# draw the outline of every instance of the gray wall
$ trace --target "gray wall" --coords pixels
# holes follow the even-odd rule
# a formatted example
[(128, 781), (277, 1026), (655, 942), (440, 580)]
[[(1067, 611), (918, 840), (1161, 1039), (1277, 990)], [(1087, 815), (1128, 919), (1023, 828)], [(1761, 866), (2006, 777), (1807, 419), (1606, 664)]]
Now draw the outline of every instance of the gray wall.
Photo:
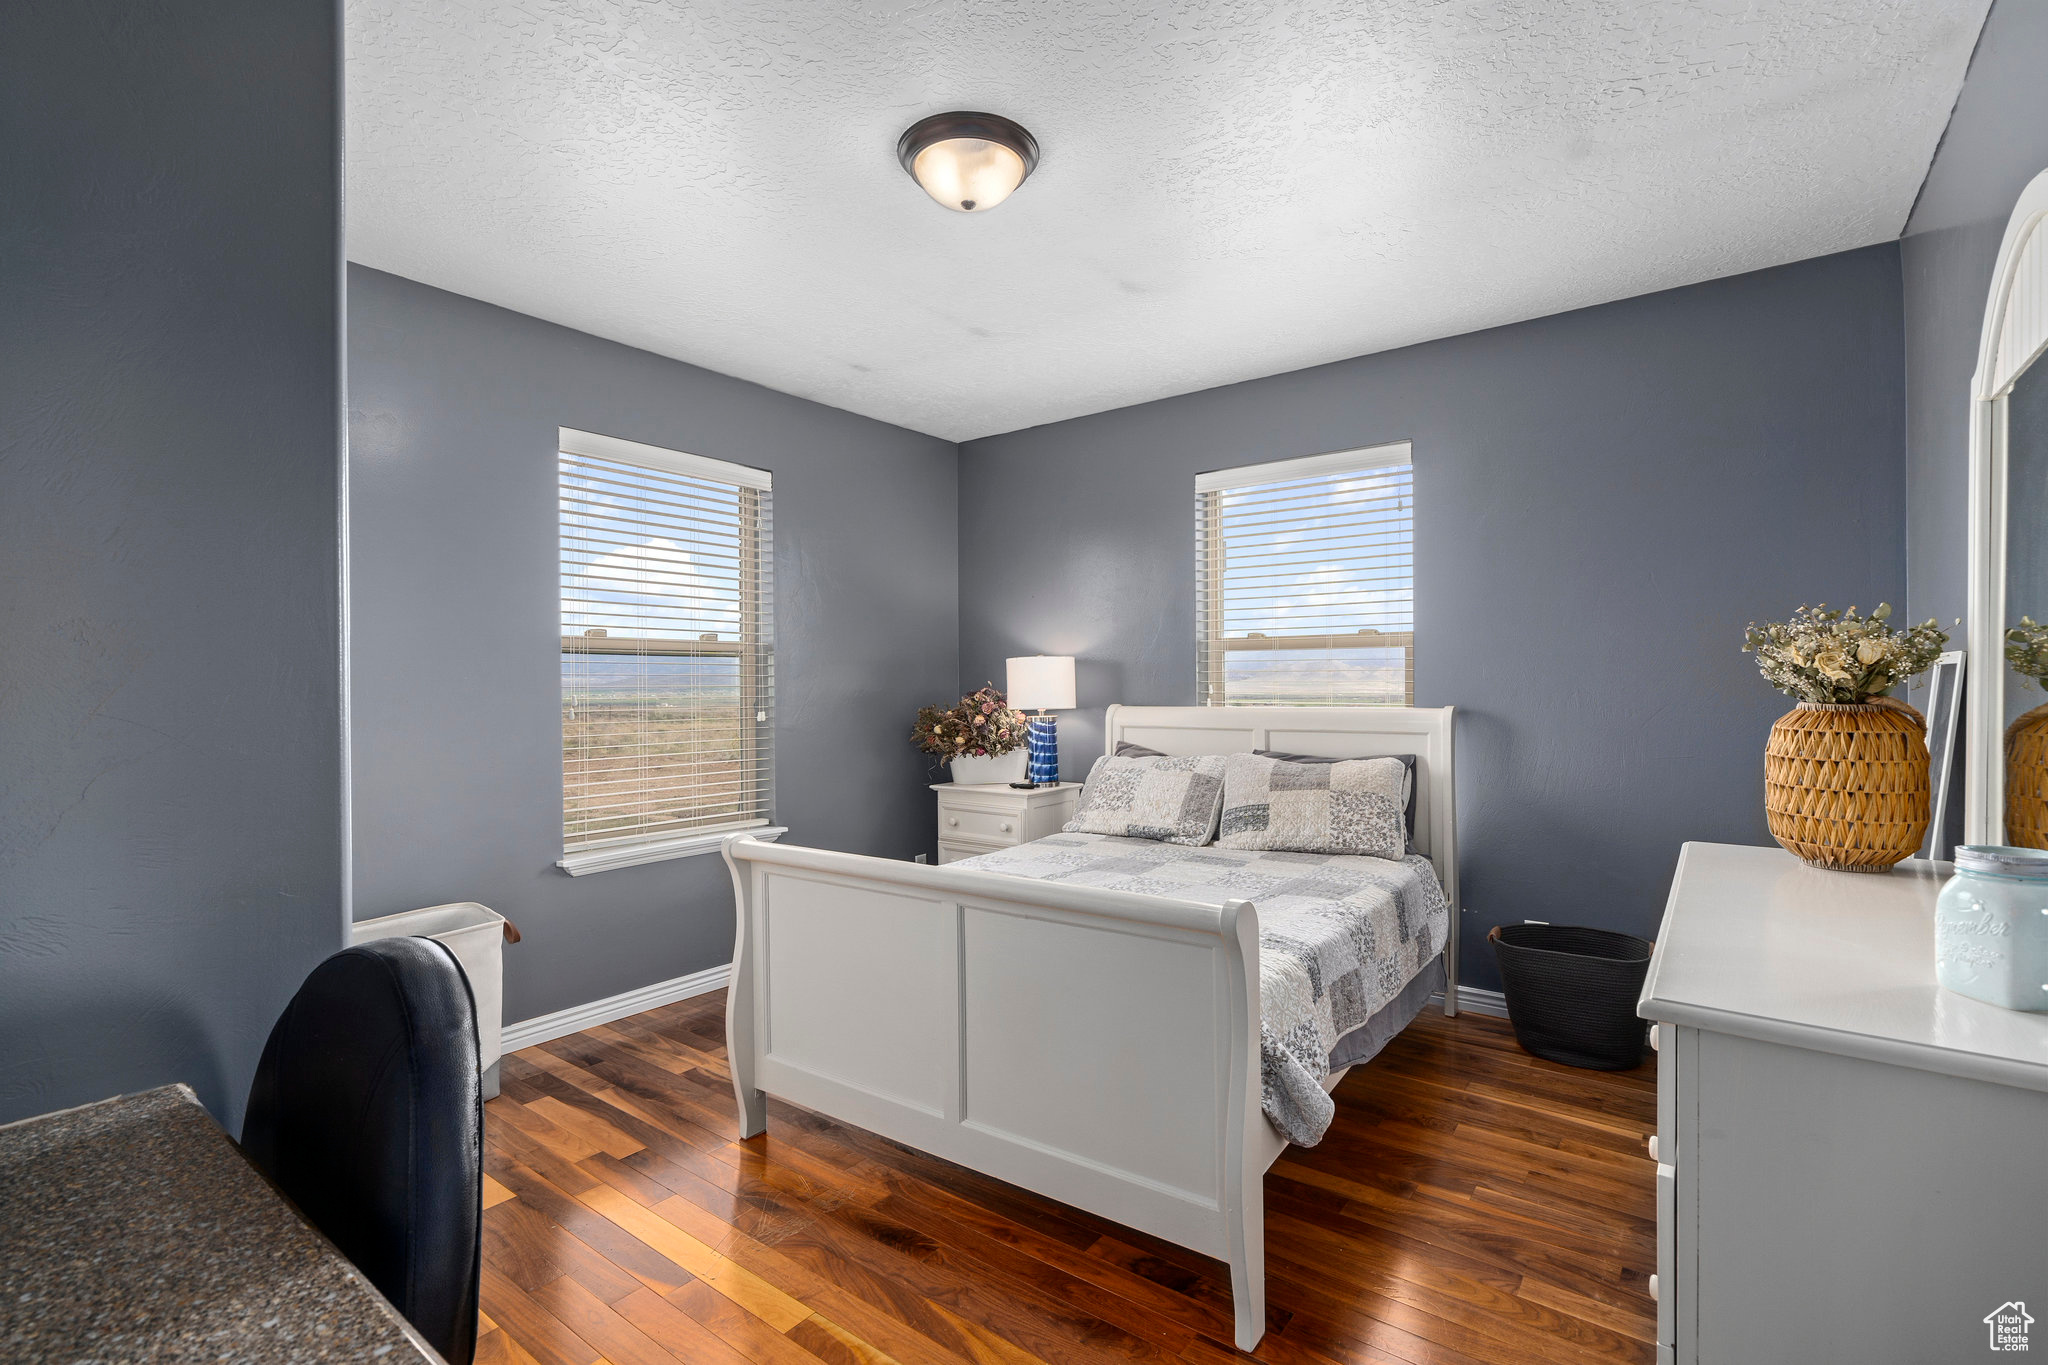
[(9, 6), (0, 56), (0, 618), (0, 1120), (181, 1080), (233, 1129), (268, 1028), (307, 970), (343, 940), (337, 545), (340, 466), (339, 14), (333, 0), (217, 0), (205, 5), (139, 6), (123, 0), (34, 0)]
[(1769, 842), (1761, 808), (1761, 751), (1770, 722), (1789, 707), (1739, 650), (1743, 625), (1816, 600), (1870, 607), (1904, 592), (1900, 290), (1897, 247), (1888, 245), (968, 443), (961, 460), (962, 680), (998, 677), (1007, 654), (1042, 652), (1078, 655), (1082, 709), (1061, 721), (1065, 775), (1078, 778), (1099, 748), (1105, 703), (1193, 703), (1193, 477), (1198, 471), (1403, 439), (1414, 441), (1417, 496), (1417, 704), (1457, 704), (1466, 982), (1498, 984), (1483, 935), (1493, 923), (1534, 917), (1655, 933), (1680, 841)]
[(526, 937), (506, 954), (506, 1019), (524, 1019), (730, 961), (733, 928), (731, 887), (720, 858), (707, 855), (571, 878), (553, 866), (562, 853), (556, 428), (566, 425), (770, 469), (775, 474), (778, 818), (802, 844), (902, 857), (930, 848), (934, 823), (924, 764), (907, 739), (917, 706), (953, 696), (957, 678), (956, 463), (952, 445), (362, 267), (349, 267), (356, 918), (450, 900), (477, 899), (512, 917)]
[(2038, 67), (2048, 47), (2048, 5), (2035, 0), (1999, 0), (1991, 10), (1947, 128), (1901, 243), (1906, 346), (1909, 603), (1914, 617), (1936, 616), (1946, 624), (1967, 613), (1967, 489), (1969, 392), (1990, 281), (2006, 222), (2023, 187), (2048, 166), (2048, 86)]

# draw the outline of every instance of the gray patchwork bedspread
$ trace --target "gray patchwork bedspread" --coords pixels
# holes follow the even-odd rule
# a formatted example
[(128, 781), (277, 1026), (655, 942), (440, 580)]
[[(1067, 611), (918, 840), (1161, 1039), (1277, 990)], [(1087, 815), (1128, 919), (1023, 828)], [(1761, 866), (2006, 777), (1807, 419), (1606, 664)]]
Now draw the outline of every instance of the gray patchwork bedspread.
[(1448, 926), (1448, 907), (1429, 859), (1413, 853), (1397, 861), (1367, 857), (1179, 846), (1141, 839), (1075, 833), (1061, 834), (956, 862), (952, 866), (1220, 905), (1235, 898), (1254, 902), (1260, 923), (1262, 1102), (1265, 1113), (1287, 1141), (1308, 1147), (1320, 1141), (1335, 1111), (1322, 1085), (1336, 1041), (1386, 1005), (1444, 948)]

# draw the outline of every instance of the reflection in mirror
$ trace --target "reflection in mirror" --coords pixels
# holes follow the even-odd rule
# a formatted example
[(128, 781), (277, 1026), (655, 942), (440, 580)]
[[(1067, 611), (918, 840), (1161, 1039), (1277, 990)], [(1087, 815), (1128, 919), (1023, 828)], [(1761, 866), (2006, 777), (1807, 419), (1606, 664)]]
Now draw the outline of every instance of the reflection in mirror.
[(2005, 640), (2006, 804), (2006, 842), (2024, 847), (2048, 848), (2048, 691), (2044, 691), (2043, 675), (2048, 673), (2048, 625), (2033, 630), (2036, 623), (2048, 623), (2048, 538), (2041, 529), (2048, 526), (2048, 364), (2037, 363), (2015, 381), (2007, 403), (2007, 487), (2005, 617), (2014, 628)]

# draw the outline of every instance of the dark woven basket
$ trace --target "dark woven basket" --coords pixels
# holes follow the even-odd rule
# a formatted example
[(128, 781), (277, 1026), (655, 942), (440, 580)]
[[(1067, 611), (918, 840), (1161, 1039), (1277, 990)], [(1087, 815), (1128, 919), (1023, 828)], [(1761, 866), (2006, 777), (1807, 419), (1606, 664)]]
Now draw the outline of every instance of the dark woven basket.
[(1488, 936), (1498, 963), (1511, 1022), (1521, 1046), (1538, 1057), (1585, 1069), (1624, 1070), (1640, 1066), (1645, 1048), (1646, 1025), (1635, 1013), (1654, 945), (1633, 935), (1592, 928), (1523, 923), (1495, 927)]

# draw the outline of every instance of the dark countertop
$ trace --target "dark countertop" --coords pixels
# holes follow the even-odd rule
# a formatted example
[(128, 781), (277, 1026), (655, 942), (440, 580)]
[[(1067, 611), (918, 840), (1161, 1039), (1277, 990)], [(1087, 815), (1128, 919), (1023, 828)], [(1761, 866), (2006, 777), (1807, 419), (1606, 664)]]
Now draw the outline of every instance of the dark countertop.
[(95, 1365), (134, 1362), (439, 1362), (385, 1298), (269, 1185), (183, 1085), (154, 1089), (0, 1127), (0, 1360)]

